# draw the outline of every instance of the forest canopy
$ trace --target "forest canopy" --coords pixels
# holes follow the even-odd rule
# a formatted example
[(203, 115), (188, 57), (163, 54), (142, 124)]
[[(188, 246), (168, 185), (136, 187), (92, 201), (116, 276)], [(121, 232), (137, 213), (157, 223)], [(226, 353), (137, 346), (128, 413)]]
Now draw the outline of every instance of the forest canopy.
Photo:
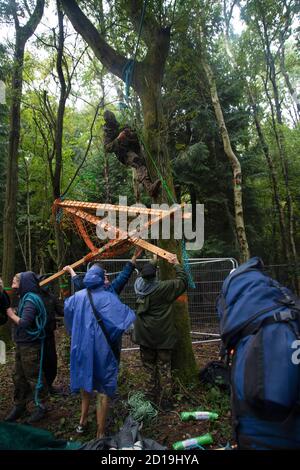
[[(148, 100), (156, 100), (160, 125), (153, 131), (157, 134), (161, 128), (164, 141), (151, 150), (178, 201), (205, 205), (205, 242), (202, 251), (188, 253), (193, 257), (234, 257), (241, 261), (246, 253), (262, 256), (266, 264), (287, 264), (297, 268), (300, 233), (299, 185), (300, 165), (300, 103), (299, 2), (292, 0), (156, 1), (48, 1), (1, 1), (0, 81), (6, 89), (6, 99), (0, 103), (0, 180), (1, 218), (4, 230), (0, 237), (0, 250), (8, 259), (2, 270), (7, 283), (10, 271), (33, 270), (39, 272), (53, 272), (60, 266), (81, 257), (85, 249), (78, 237), (67, 228), (58, 234), (51, 213), (52, 201), (66, 192), (67, 199), (117, 203), (119, 195), (128, 196), (128, 205), (135, 202), (135, 184), (131, 168), (125, 167), (114, 156), (104, 151), (102, 132), (104, 109), (111, 109), (122, 123), (129, 122), (149, 140), (152, 110)], [(160, 96), (147, 95), (141, 79), (143, 73), (160, 88)], [(95, 29), (76, 25), (74, 4)], [(11, 124), (18, 101), (20, 105), (19, 133), (14, 129), (13, 149)], [(130, 83), (121, 73), (130, 59), (135, 63)], [(150, 205), (152, 199), (142, 190), (140, 202)], [(105, 56), (101, 44), (94, 41), (98, 36), (107, 47)], [(164, 148), (161, 162), (156, 151), (159, 145)], [(153, 52), (159, 45), (161, 53), (160, 62)], [(142, 34), (137, 33), (144, 13)], [(8, 242), (14, 233), (14, 250)], [(156, 173), (149, 160), (149, 172)]]

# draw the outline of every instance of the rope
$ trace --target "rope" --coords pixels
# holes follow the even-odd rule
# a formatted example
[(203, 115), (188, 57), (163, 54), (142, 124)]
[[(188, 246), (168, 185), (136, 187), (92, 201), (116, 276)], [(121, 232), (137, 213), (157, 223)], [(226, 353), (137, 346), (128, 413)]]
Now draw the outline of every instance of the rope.
[(131, 416), (138, 422), (148, 422), (152, 420), (157, 416), (158, 412), (153, 406), (150, 401), (146, 400), (144, 393), (139, 391), (129, 394), (128, 401)]
[[(55, 218), (57, 224), (60, 224), (63, 218), (64, 212), (62, 207), (58, 207), (60, 208), (56, 209)], [(63, 195), (59, 197), (59, 200), (62, 201), (64, 200), (64, 196)]]
[[(173, 194), (168, 185), (166, 181), (161, 173), (146, 144), (144, 140), (142, 135), (138, 135), (152, 163), (159, 177), (169, 199), (172, 203), (177, 204)], [(184, 237), (181, 242), (182, 255), (183, 261), (183, 265), (186, 273), (188, 277), (188, 283), (189, 287), (195, 289), (196, 287), (189, 262), (189, 257), (187, 253), (186, 246), (186, 242)]]
[(189, 257), (187, 253), (186, 247), (186, 243), (185, 239), (182, 239), (181, 244), (182, 253), (183, 263), (184, 268), (186, 273), (188, 277), (188, 284), (190, 288), (195, 289), (196, 287), (196, 285), (193, 278), (191, 267), (189, 261)]
[(130, 91), (130, 87), (132, 82), (134, 67), (134, 60), (132, 59), (128, 59), (123, 69), (122, 74), (123, 81), (125, 82), (125, 99), (126, 103), (122, 103), (122, 105), (123, 109), (127, 107), (129, 105), (125, 104), (128, 103), (129, 99)]
[(42, 374), (43, 372), (44, 345), (45, 338), (46, 336), (45, 332), (45, 328), (47, 321), (47, 313), (44, 304), (38, 295), (33, 293), (27, 293), (21, 300), (20, 305), (18, 311), (19, 317), (22, 318), (23, 310), (26, 301), (29, 301), (34, 304), (37, 309), (38, 313), (35, 318), (36, 329), (26, 329), (26, 332), (32, 337), (33, 341), (39, 339), (41, 342), (41, 347), (40, 362), (38, 380), (35, 389), (34, 399), (36, 406), (41, 408), (43, 407), (39, 399), (39, 393), (43, 386)]
[(141, 141), (146, 151), (146, 152), (150, 159), (158, 175), (169, 199), (169, 202), (174, 203), (176, 203), (174, 196), (167, 183), (159, 169), (158, 166), (155, 161), (152, 157), (151, 153), (148, 148), (148, 147), (145, 142), (142, 135), (139, 132), (139, 138)]
[(136, 59), (140, 42), (145, 14), (148, 0), (144, 0), (142, 12), (139, 27), (138, 37), (133, 55), (131, 59), (128, 59), (123, 69), (122, 76), (122, 78), (125, 83), (125, 99), (127, 104), (129, 100), (130, 88), (130, 87), (132, 83), (133, 76)]

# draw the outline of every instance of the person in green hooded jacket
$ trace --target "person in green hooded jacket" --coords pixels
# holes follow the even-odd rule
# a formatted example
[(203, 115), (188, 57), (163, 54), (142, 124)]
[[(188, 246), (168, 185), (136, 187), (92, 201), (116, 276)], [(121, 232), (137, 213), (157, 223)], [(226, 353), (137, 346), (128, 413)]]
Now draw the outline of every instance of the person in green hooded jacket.
[(146, 373), (146, 391), (148, 398), (164, 410), (169, 410), (172, 406), (172, 387), (171, 364), (172, 352), (176, 345), (178, 337), (174, 320), (174, 315), (172, 311), (172, 306), (175, 300), (187, 290), (188, 280), (185, 270), (179, 263), (176, 254), (173, 261), (175, 272), (175, 278), (171, 280), (159, 281), (156, 278), (156, 264), (149, 262), (144, 265), (141, 271), (141, 276), (137, 278), (134, 287), (137, 296), (136, 305), (137, 318), (134, 327), (134, 339), (136, 343), (140, 345), (140, 350), (141, 360)]

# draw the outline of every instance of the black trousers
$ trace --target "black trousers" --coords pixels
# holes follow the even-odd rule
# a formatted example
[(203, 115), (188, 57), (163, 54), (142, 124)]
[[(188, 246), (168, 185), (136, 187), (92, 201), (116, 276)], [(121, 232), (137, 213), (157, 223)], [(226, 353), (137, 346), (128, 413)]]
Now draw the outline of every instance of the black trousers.
[(47, 385), (48, 385), (50, 388), (56, 377), (57, 373), (57, 357), (55, 339), (54, 333), (46, 338), (45, 337), (44, 348), (43, 371)]

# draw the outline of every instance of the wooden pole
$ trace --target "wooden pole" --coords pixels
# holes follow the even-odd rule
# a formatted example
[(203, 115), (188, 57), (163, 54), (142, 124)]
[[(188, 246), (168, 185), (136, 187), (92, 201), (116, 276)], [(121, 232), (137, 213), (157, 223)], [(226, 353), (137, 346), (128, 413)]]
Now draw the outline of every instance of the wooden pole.
[[(70, 265), (73, 269), (75, 269), (80, 266), (86, 262), (90, 261), (104, 252), (108, 249), (116, 245), (121, 241), (123, 240), (114, 240), (109, 242), (96, 251), (95, 252), (91, 252), (84, 257), (74, 263)], [(38, 284), (41, 286), (43, 286), (62, 276), (62, 275), (66, 274), (66, 271), (62, 270), (60, 270), (60, 271), (45, 279)]]
[[(140, 207), (125, 206), (119, 205), (94, 203), (69, 200), (60, 200), (58, 199), (54, 201), (54, 206), (64, 207), (71, 207), (79, 209), (88, 209), (97, 210), (101, 209), (108, 212), (109, 211), (127, 212), (129, 215), (133, 216), (139, 213), (142, 214), (155, 215), (159, 216), (171, 214), (174, 212), (174, 209), (169, 210), (161, 209), (152, 209)], [(191, 213), (183, 213), (182, 216), (185, 220), (191, 218)], [(181, 203), (181, 208), (184, 208), (185, 204)]]
[[(160, 248), (142, 239), (129, 237), (128, 240), (131, 243), (153, 253), (171, 263), (173, 262), (174, 258), (174, 254)], [(97, 257), (107, 250), (112, 248), (121, 243), (124, 242), (124, 239), (116, 239), (109, 242), (95, 252), (92, 252), (87, 255), (74, 263), (70, 265), (74, 270), (86, 262), (91, 260), (96, 257)], [(63, 270), (60, 271), (47, 278), (40, 282), (41, 287), (57, 279), (67, 273)]]

